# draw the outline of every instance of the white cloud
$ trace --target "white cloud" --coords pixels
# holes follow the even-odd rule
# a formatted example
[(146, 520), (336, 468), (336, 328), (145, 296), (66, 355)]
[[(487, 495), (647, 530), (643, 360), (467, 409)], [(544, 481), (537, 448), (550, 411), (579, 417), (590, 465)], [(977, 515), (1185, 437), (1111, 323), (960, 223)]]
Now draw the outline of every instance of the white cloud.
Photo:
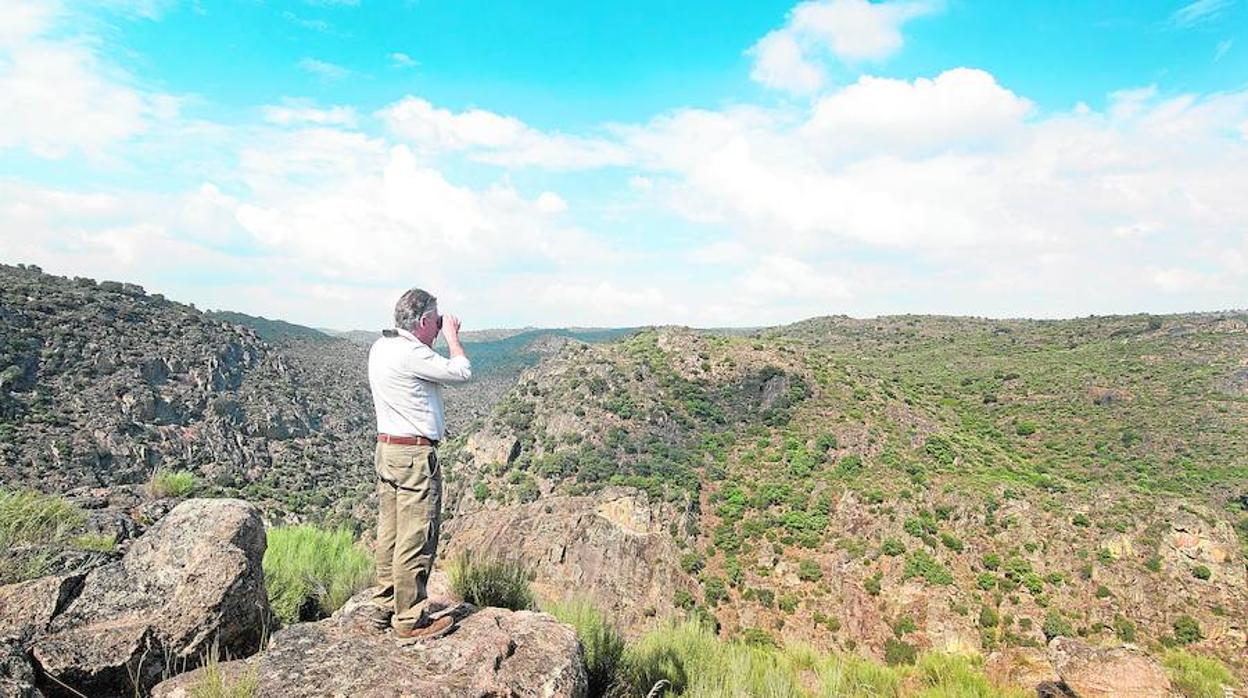
[(944, 72), (933, 79), (921, 78), (910, 81), (863, 76), (854, 84), (826, 96), (815, 103), (811, 116), (801, 130), (804, 138), (827, 154), (897, 152), (940, 152), (952, 145), (964, 147), (972, 143), (996, 142), (1019, 131), (1025, 118), (1032, 110), (1032, 103), (999, 85), (991, 75), (981, 70), (959, 68)]
[(299, 68), (317, 77), (326, 82), (334, 82), (345, 78), (353, 74), (352, 70), (342, 66), (312, 57), (303, 57), (297, 64)]
[(824, 79), (823, 69), (807, 59), (793, 32), (785, 30), (771, 32), (753, 46), (748, 53), (756, 60), (750, 74), (752, 79), (768, 87), (798, 94), (806, 94), (814, 92), (822, 86)]
[(815, 92), (824, 82), (824, 71), (820, 62), (826, 53), (842, 61), (884, 60), (897, 52), (905, 42), (900, 30), (907, 21), (942, 10), (942, 0), (895, 0), (880, 2), (865, 0), (807, 0), (792, 8), (785, 26), (767, 34), (746, 52), (756, 60), (750, 76), (765, 86), (800, 94)]
[(4, 107), (0, 107), (0, 148), (25, 148), (39, 157), (60, 159), (76, 151), (98, 158), (104, 156), (109, 148), (148, 130), (153, 120), (170, 117), (177, 107), (172, 97), (144, 92), (130, 85), (128, 76), (104, 62), (88, 40), (65, 37), (52, 29), (66, 18), (56, 5), (6, 2), (0, 9), (6, 19), (0, 31), (0, 94), (4, 95)]
[(1180, 28), (1189, 28), (1193, 26), (1215, 20), (1228, 8), (1234, 4), (1235, 0), (1195, 0), (1174, 12), (1170, 17), (1170, 24)]
[(266, 122), (284, 126), (299, 124), (312, 124), (316, 125), (354, 127), (358, 119), (356, 111), (352, 107), (336, 106), (325, 109), (316, 108), (309, 103), (293, 100), (279, 105), (269, 105), (262, 108), (263, 117)]
[(1226, 39), (1218, 43), (1215, 50), (1213, 61), (1217, 62), (1221, 60), (1233, 46), (1234, 42), (1232, 39)]
[(414, 59), (406, 53), (398, 52), (392, 52), (388, 54), (392, 66), (399, 68), (413, 68), (419, 66), (419, 62)]
[(470, 109), (458, 112), (436, 107), (426, 100), (409, 96), (379, 111), (376, 115), (394, 136), (426, 152), (473, 150), (472, 158), (480, 161), (510, 167), (540, 167), (558, 170), (576, 170), (628, 164), (631, 158), (629, 152), (618, 144), (601, 138), (567, 136), (559, 134), (546, 134), (530, 127), (518, 119), (482, 109)]
[(801, 260), (779, 255), (771, 255), (764, 258), (740, 279), (740, 285), (759, 300), (770, 302), (803, 302), (814, 301), (828, 307), (833, 307), (833, 303), (851, 296), (850, 290), (843, 280), (827, 276)]

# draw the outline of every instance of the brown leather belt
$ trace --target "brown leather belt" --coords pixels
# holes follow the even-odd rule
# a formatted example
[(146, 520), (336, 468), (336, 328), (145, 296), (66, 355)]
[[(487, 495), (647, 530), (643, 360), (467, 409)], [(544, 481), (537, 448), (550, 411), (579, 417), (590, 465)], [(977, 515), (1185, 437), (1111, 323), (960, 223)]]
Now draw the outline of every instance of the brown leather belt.
[(387, 435), (389, 434), (378, 434), (377, 441), (397, 445), (420, 445), (436, 447), (439, 442), (422, 436), (409, 436)]

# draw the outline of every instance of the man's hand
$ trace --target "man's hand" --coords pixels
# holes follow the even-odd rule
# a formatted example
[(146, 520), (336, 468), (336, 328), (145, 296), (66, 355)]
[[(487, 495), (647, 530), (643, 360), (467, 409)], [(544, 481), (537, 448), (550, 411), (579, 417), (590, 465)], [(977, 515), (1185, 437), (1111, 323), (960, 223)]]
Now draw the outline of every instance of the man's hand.
[(461, 325), (461, 322), (457, 316), (447, 314), (442, 316), (443, 324), (443, 328), (449, 351), (450, 357), (465, 356), (463, 349), (458, 336)]
[(443, 316), (443, 330), (449, 340), (452, 336), (457, 338), (461, 325), (461, 321), (457, 316), (448, 314)]

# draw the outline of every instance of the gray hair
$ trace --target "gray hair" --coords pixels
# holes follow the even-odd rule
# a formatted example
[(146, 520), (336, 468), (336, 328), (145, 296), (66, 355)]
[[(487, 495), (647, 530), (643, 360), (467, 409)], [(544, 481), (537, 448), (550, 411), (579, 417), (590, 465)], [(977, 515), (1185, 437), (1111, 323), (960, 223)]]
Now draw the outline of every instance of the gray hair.
[(418, 323), (420, 318), (436, 307), (437, 298), (420, 288), (412, 288), (403, 294), (395, 305), (394, 318), (395, 326), (405, 330), (409, 330)]

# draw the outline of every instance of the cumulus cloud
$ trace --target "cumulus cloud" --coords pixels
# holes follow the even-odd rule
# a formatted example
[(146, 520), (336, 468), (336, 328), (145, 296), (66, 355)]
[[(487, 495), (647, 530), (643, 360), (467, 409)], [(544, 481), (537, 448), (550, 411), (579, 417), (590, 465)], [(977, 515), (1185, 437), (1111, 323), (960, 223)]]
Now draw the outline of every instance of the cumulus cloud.
[(545, 133), (530, 127), (517, 118), (475, 108), (457, 112), (435, 106), (426, 100), (409, 96), (378, 111), (376, 115), (394, 136), (426, 152), (459, 151), (473, 151), (472, 158), (484, 162), (513, 167), (540, 167), (557, 170), (589, 169), (629, 164), (631, 154), (614, 142), (600, 138)]
[(0, 112), (0, 148), (23, 148), (40, 157), (58, 159), (79, 151), (95, 158), (104, 156), (109, 148), (147, 131), (154, 120), (169, 118), (177, 112), (177, 100), (167, 95), (149, 93), (131, 86), (129, 77), (115, 67), (105, 63), (89, 40), (67, 36), (53, 29), (67, 18), (58, 6), (40, 3), (6, 2), (0, 6), (6, 20), (0, 31), (0, 93), (5, 95)]
[(823, 56), (829, 54), (842, 61), (882, 60), (896, 53), (905, 43), (900, 29), (907, 21), (939, 11), (944, 5), (938, 0), (894, 0), (883, 2), (864, 0), (807, 0), (792, 8), (785, 26), (764, 36), (747, 52), (756, 60), (750, 76), (764, 86), (796, 93), (811, 93), (821, 87), (825, 78), (821, 62)]

